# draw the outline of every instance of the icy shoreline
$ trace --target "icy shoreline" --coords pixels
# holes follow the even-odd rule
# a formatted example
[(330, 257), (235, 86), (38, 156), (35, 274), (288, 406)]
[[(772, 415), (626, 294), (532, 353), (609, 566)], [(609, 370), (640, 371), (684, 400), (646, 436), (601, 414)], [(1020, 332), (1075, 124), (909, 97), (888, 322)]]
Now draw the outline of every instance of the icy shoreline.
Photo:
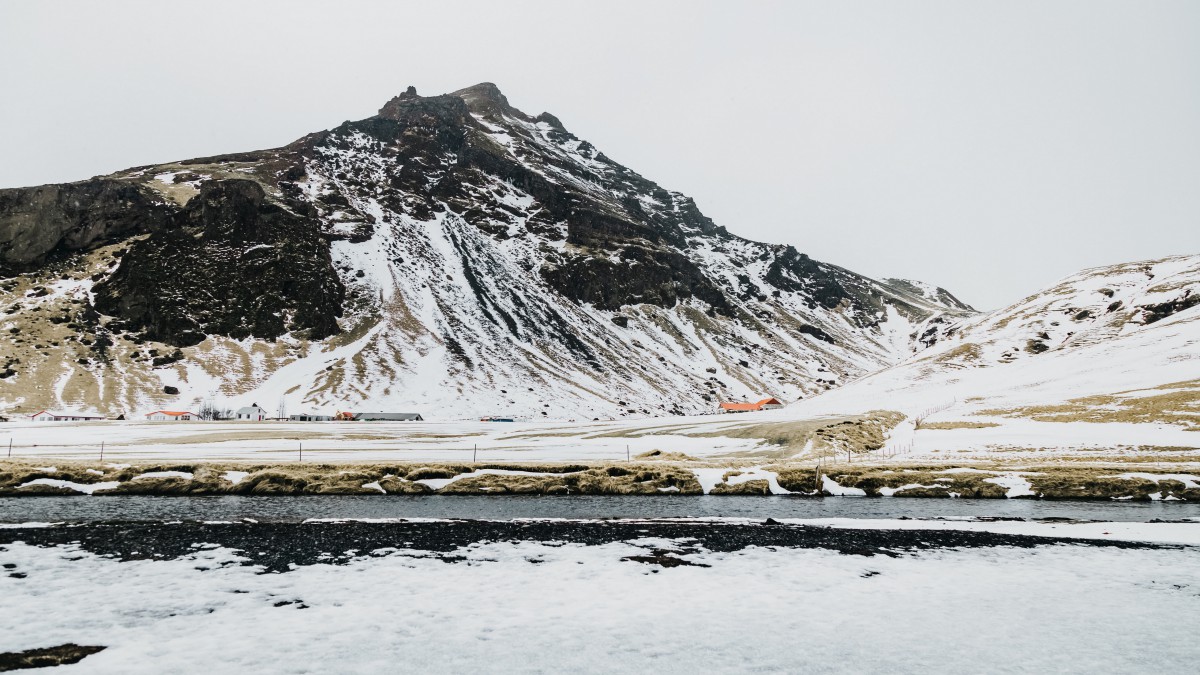
[(864, 556), (894, 556), (941, 548), (1035, 547), (1064, 544), (1125, 548), (1172, 546), (1200, 546), (1200, 522), (1173, 523), (1024, 521), (982, 519), (899, 520), (895, 519), (768, 519), (764, 520), (708, 518), (625, 519), (568, 519), (554, 518), (498, 520), (421, 518), (349, 519), (312, 519), (298, 523), (241, 521), (59, 524), (35, 523), (10, 525), (0, 528), (0, 546), (20, 543), (41, 546), (69, 546), (126, 561), (188, 558), (199, 548), (218, 547), (240, 552), (241, 563), (280, 573), (311, 564), (344, 564), (377, 551), (414, 550), (456, 558), (461, 549), (485, 542), (545, 541), (594, 546), (634, 540), (685, 541), (709, 551), (739, 551), (751, 547), (823, 549)]

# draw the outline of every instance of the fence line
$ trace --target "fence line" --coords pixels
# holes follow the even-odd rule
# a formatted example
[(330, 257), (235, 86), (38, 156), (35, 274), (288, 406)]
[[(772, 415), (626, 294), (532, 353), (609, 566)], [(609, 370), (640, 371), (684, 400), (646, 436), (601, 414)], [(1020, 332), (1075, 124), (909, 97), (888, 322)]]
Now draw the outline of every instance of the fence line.
[(220, 447), (205, 448), (190, 444), (164, 445), (110, 445), (101, 440), (94, 445), (17, 444), (10, 438), (6, 447), (0, 444), (0, 459), (30, 462), (58, 460), (83, 462), (92, 461), (113, 463), (122, 461), (196, 463), (247, 462), (272, 463), (341, 463), (401, 461), (406, 462), (444, 462), (464, 464), (482, 464), (504, 462), (635, 462), (630, 445), (624, 444), (600, 447), (593, 450), (577, 447), (479, 447), (477, 443), (470, 446), (419, 446), (365, 447), (349, 443), (329, 443), (314, 447), (311, 441), (307, 448), (301, 441), (290, 447), (253, 448), (232, 452)]

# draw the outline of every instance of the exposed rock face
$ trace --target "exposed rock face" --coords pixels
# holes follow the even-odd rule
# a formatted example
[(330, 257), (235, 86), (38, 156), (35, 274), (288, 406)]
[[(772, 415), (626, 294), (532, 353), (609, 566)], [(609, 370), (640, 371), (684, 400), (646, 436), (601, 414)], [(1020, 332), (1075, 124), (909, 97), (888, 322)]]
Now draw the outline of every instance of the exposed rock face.
[(144, 331), (146, 337), (166, 343), (185, 346), (202, 341), (208, 334), (273, 339), (289, 331), (307, 331), (310, 338), (320, 339), (337, 333), (344, 288), (332, 266), (328, 245), (321, 236), (319, 223), (266, 200), (262, 186), (250, 180), (216, 180), (203, 183), (200, 191), (175, 218), (172, 226), (132, 245), (113, 276), (95, 286), (96, 307), (101, 312), (123, 318), (125, 326)]
[(0, 271), (28, 269), (38, 266), (54, 253), (84, 250), (134, 234), (149, 232), (161, 226), (170, 214), (170, 210), (161, 197), (136, 183), (107, 179), (93, 179), (75, 183), (0, 190)]
[(674, 308), (680, 300), (694, 297), (707, 303), (715, 313), (731, 314), (732, 310), (723, 293), (684, 255), (674, 252), (631, 246), (620, 251), (617, 260), (584, 255), (569, 258), (561, 266), (542, 269), (542, 276), (549, 285), (565, 296), (577, 302), (589, 303), (600, 309), (614, 311), (631, 304), (651, 304), (666, 308)]
[[(269, 401), (287, 393), (297, 405), (326, 408), (362, 403), (440, 415), (614, 416), (710, 411), (717, 400), (804, 397), (908, 356), (915, 347), (936, 342), (943, 326), (973, 311), (940, 289), (908, 282), (878, 282), (783, 246), (743, 240), (710, 221), (687, 196), (666, 189), (607, 157), (549, 113), (532, 116), (515, 109), (495, 85), (484, 83), (447, 95), (421, 97), (412, 88), (384, 104), (377, 115), (306, 136), (283, 148), (211, 157), (131, 170), (80, 184), (27, 189), (0, 207), (0, 233), (0, 254), (36, 266), (56, 249), (79, 251), (76, 261), (0, 290), (0, 309), (11, 308), (9, 322), (22, 328), (57, 316), (53, 341), (21, 332), (18, 372), (0, 383), (0, 399), (84, 404), (92, 396), (119, 397), (130, 407), (161, 399), (166, 385), (196, 399), (205, 395), (186, 380), (197, 366), (219, 381), (226, 396)], [(58, 359), (72, 325), (86, 327), (85, 349)], [(94, 247), (135, 234), (124, 252)], [(21, 389), (34, 373), (43, 385), (32, 398)], [(85, 323), (87, 299), (105, 316)], [(94, 347), (102, 339), (112, 343), (99, 358)], [(36, 229), (51, 221), (50, 236)]]
[[(1144, 324), (1150, 324), (1191, 308), (1200, 305), (1200, 289), (1193, 293), (1191, 289), (1186, 289), (1183, 294), (1166, 302), (1150, 303), (1138, 307), (1144, 312)], [(1109, 304), (1113, 311), (1120, 308), (1120, 303)]]
[(960, 310), (970, 312), (974, 311), (972, 307), (961, 301), (946, 290), (942, 288), (918, 281), (901, 279), (885, 279), (884, 282), (897, 289), (903, 289), (914, 295)]

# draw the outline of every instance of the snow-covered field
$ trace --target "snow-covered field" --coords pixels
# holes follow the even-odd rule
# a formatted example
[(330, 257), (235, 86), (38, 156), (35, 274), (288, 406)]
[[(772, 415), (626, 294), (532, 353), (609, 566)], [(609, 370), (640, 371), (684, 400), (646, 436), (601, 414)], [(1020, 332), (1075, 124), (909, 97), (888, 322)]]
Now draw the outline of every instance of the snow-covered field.
[(280, 461), (296, 459), (302, 449), (306, 461), (469, 461), (475, 456), (481, 461), (612, 461), (656, 449), (705, 457), (753, 449), (760, 444), (759, 439), (684, 436), (767, 420), (787, 421), (776, 411), (751, 417), (739, 416), (647, 419), (605, 423), (545, 422), (491, 423), (464, 421), (453, 422), (289, 423), (255, 422), (73, 422), (53, 423), (15, 422), (0, 427), (0, 459), (7, 452), (6, 435), (14, 442), (13, 458), (39, 458), (98, 459), (103, 442), (105, 458), (144, 459)]
[[(104, 459), (127, 460), (292, 461), (303, 451), (304, 461), (578, 461), (599, 462), (620, 460), (649, 451), (680, 452), (701, 459), (714, 459), (751, 451), (780, 451), (761, 438), (722, 436), (749, 426), (826, 420), (824, 408), (808, 416), (797, 416), (808, 408), (730, 416), (679, 417), (609, 422), (484, 423), (476, 422), (333, 423), (137, 422), (53, 423), (16, 422), (0, 426), (0, 459), (4, 458), (11, 438), (14, 458), (98, 460), (103, 443)], [(966, 404), (933, 413), (925, 421), (968, 420), (994, 426), (949, 429), (917, 428), (908, 420), (895, 428), (881, 452), (854, 461), (903, 464), (912, 462), (996, 460), (1043, 461), (1075, 456), (1119, 460), (1146, 454), (1142, 450), (1170, 448), (1175, 461), (1200, 462), (1200, 433), (1169, 424), (1117, 422), (1053, 422), (972, 414)], [(812, 448), (794, 448), (796, 460), (811, 459)]]
[(844, 555), (830, 550), (750, 547), (734, 552), (697, 551), (678, 555), (697, 566), (664, 567), (621, 559), (649, 555), (655, 547), (678, 548), (687, 542), (637, 539), (592, 546), (554, 542), (477, 543), (451, 553), (462, 558), (452, 564), (423, 550), (362, 551), (346, 565), (316, 564), (265, 575), (234, 550), (201, 546), (183, 559), (120, 562), (72, 547), (39, 548), (19, 543), (0, 548), (0, 561), (23, 578), (0, 574), (0, 653), (73, 642), (108, 647), (69, 669), (76, 673), (340, 672), (604, 672), (646, 670), (665, 672), (1092, 672), (1191, 671), (1196, 661), (1194, 627), (1200, 623), (1200, 568), (1196, 548), (1127, 550), (1076, 545), (942, 549), (888, 556)]

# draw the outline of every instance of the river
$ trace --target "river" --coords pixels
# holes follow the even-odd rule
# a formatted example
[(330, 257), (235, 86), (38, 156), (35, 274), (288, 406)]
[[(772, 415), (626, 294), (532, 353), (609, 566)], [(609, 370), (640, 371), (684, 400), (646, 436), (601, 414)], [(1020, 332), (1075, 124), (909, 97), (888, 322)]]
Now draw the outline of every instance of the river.
[(324, 495), (320, 496), (214, 496), (182, 497), (176, 496), (40, 497), (0, 498), (0, 523), (47, 522), (85, 523), (108, 521), (234, 521), (248, 518), (265, 522), (295, 522), (313, 518), (365, 519), (384, 518), (442, 518), (473, 519), (566, 518), (570, 519), (720, 517), (749, 518), (1016, 518), (1027, 519), (1060, 518), (1084, 520), (1143, 522), (1154, 520), (1200, 519), (1200, 503), (1174, 502), (1054, 501), (1011, 499), (826, 498), (698, 496), (396, 496)]

